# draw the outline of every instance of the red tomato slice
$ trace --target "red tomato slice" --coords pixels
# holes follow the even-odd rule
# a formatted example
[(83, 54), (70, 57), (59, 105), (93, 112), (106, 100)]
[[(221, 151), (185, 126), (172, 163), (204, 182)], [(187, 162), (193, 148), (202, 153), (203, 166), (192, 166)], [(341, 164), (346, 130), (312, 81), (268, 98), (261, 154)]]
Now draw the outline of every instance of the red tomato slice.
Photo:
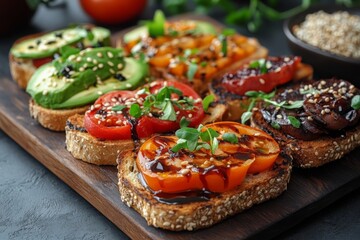
[[(148, 115), (144, 115), (137, 119), (131, 116), (129, 112), (130, 106), (136, 102), (141, 108), (144, 101), (148, 94), (137, 94), (138, 91), (115, 91), (104, 95), (99, 98), (85, 115), (84, 120), (84, 126), (91, 135), (97, 138), (110, 140), (146, 138), (155, 133), (161, 133), (174, 131), (178, 129), (180, 120), (184, 116), (189, 120), (191, 126), (198, 126), (204, 117), (204, 112), (202, 108), (202, 103), (198, 94), (187, 85), (177, 82), (173, 82), (155, 81), (148, 86), (151, 94), (155, 93), (166, 85), (175, 87), (181, 91), (183, 96), (195, 98), (194, 109), (188, 110), (182, 109), (175, 105), (173, 109), (177, 112), (176, 117), (176, 121), (162, 120), (154, 115), (158, 115), (154, 113)], [(176, 100), (180, 97), (174, 93), (171, 97)], [(116, 110), (116, 106), (126, 106), (121, 110)]]
[[(175, 145), (178, 140), (176, 136), (156, 136), (149, 139), (141, 146), (136, 161), (137, 165), (145, 181), (149, 188), (156, 192), (173, 193), (178, 193), (190, 191), (205, 190), (213, 192), (224, 192), (233, 189), (241, 184), (248, 172), (253, 173), (263, 171), (271, 167), (280, 152), (279, 145), (267, 134), (259, 130), (234, 122), (220, 122), (207, 125), (202, 129), (211, 128), (220, 133), (218, 149), (212, 155), (209, 150), (201, 149), (192, 153), (183, 149), (176, 153), (171, 152), (171, 148)], [(232, 144), (221, 139), (223, 133), (233, 133), (238, 137), (239, 143)]]
[(301, 61), (301, 57), (271, 57), (267, 59), (266, 58), (267, 62), (265, 68), (266, 73), (261, 73), (263, 68), (261, 67), (250, 67), (244, 68), (234, 73), (225, 75), (222, 80), (222, 85), (230, 92), (239, 95), (244, 95), (248, 91), (262, 91), (267, 93), (272, 91), (276, 87), (286, 83), (293, 79), (296, 70), (298, 66)]
[(32, 60), (33, 64), (36, 68), (38, 68), (47, 63), (51, 62), (53, 59), (53, 57), (44, 57), (46, 58), (34, 59)]

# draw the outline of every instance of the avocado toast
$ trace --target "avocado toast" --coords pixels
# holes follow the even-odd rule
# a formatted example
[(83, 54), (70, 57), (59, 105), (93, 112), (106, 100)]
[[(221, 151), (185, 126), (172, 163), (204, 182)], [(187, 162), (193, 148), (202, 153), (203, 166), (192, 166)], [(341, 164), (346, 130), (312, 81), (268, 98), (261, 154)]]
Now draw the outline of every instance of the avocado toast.
[(99, 48), (80, 50), (73, 48), (68, 48), (62, 57), (40, 67), (34, 74), (30, 80), (26, 90), (31, 95), (30, 106), (30, 114), (44, 127), (56, 131), (64, 131), (67, 118), (77, 113), (84, 113), (87, 109), (87, 105), (91, 104), (102, 94), (115, 90), (121, 90), (134, 89), (143, 83), (148, 74), (148, 65), (141, 60), (137, 60), (133, 58), (124, 58), (122, 50), (109, 47), (101, 47)]
[(47, 33), (40, 33), (26, 36), (17, 40), (12, 47), (9, 54), (10, 69), (14, 80), (16, 81), (21, 88), (25, 89), (32, 75), (36, 70), (38, 68), (44, 64), (50, 62), (61, 55), (63, 46), (72, 46), (81, 49), (89, 47), (93, 47), (110, 46), (110, 31), (104, 28), (92, 26), (93, 25), (86, 25), (82, 26), (78, 26), (54, 31)]

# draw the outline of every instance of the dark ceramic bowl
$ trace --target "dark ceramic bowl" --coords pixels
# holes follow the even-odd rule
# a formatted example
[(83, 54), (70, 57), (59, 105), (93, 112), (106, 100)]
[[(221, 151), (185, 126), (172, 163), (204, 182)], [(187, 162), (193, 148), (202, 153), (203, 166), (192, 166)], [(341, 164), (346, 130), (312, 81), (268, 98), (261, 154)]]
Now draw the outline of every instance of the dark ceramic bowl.
[(298, 25), (304, 21), (307, 14), (313, 13), (322, 10), (326, 12), (331, 13), (341, 10), (345, 10), (354, 15), (360, 15), (360, 8), (348, 8), (337, 5), (319, 5), (310, 8), (301, 13), (294, 16), (288, 19), (284, 22), (283, 29), (288, 41), (289, 46), (294, 54), (302, 57), (304, 63), (311, 64), (314, 68), (315, 78), (327, 78), (336, 77), (351, 81), (355, 86), (360, 87), (360, 59), (353, 58), (337, 55), (327, 51), (321, 50), (321, 49), (306, 43), (296, 37), (292, 31), (294, 25)]

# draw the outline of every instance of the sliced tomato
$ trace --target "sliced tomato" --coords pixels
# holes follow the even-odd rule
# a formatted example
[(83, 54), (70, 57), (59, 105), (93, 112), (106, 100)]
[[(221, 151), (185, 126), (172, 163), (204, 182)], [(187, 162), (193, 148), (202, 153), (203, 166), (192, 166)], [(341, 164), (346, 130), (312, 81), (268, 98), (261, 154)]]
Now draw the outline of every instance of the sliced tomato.
[[(271, 57), (266, 60), (266, 64), (265, 68), (257, 67), (250, 67), (244, 68), (234, 73), (225, 75), (222, 80), (222, 85), (230, 92), (239, 95), (244, 95), (248, 91), (262, 91), (267, 93), (272, 91), (278, 86), (286, 83), (293, 79), (296, 70), (298, 66), (301, 61), (301, 57)], [(262, 73), (265, 69), (266, 73)]]
[[(255, 173), (263, 171), (271, 167), (280, 152), (279, 145), (267, 134), (259, 130), (234, 122), (221, 122), (207, 125), (202, 129), (211, 128), (220, 133), (218, 148), (213, 155), (207, 149), (202, 149), (192, 152), (183, 149), (176, 153), (172, 152), (171, 149), (176, 143), (178, 139), (174, 136), (155, 136), (146, 141), (140, 148), (136, 161), (138, 167), (148, 187), (155, 192), (176, 193), (191, 191), (206, 190), (213, 192), (224, 192), (235, 188), (241, 184), (247, 173)], [(222, 140), (222, 133), (234, 133), (238, 138), (239, 142), (233, 144)]]
[[(198, 126), (204, 117), (204, 113), (201, 101), (195, 101), (194, 108), (190, 110), (182, 109), (175, 105), (173, 109), (177, 112), (176, 121), (163, 120), (153, 114), (144, 115), (137, 119), (131, 116), (129, 112), (130, 106), (135, 103), (139, 104), (140, 108), (148, 94), (137, 94), (138, 91), (114, 91), (100, 97), (93, 105), (90, 110), (86, 112), (84, 119), (84, 127), (91, 135), (97, 138), (110, 140), (140, 138), (146, 138), (155, 133), (161, 133), (174, 131), (178, 129), (180, 120), (184, 116), (189, 120), (191, 126)], [(150, 93), (155, 93), (166, 85), (175, 87), (182, 92), (183, 96), (190, 97), (194, 99), (200, 99), (199, 95), (187, 85), (177, 82), (173, 82), (155, 81), (149, 85)], [(174, 93), (171, 97), (178, 100), (180, 96)], [(114, 106), (127, 106), (120, 111)]]
[(47, 63), (51, 62), (53, 59), (53, 57), (47, 57), (43, 58), (35, 59), (32, 60), (33, 64), (36, 68), (38, 68)]

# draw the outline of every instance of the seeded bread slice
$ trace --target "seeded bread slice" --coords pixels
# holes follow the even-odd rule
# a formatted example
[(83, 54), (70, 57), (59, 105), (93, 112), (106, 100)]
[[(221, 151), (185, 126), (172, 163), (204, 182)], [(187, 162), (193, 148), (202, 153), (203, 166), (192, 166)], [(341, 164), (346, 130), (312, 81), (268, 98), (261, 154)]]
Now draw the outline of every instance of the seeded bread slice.
[(318, 167), (327, 163), (341, 158), (346, 154), (350, 152), (360, 145), (360, 124), (353, 128), (336, 137), (326, 136), (316, 140), (306, 141), (295, 139), (285, 135), (279, 130), (274, 129), (271, 125), (266, 122), (259, 111), (253, 111), (253, 115), (251, 119), (251, 126), (259, 128), (270, 134), (279, 144), (284, 153), (290, 157), (293, 161), (294, 166), (304, 168)]
[(35, 103), (33, 99), (31, 99), (29, 103), (29, 107), (30, 115), (39, 122), (39, 124), (48, 129), (55, 131), (64, 131), (65, 129), (66, 122), (68, 118), (76, 114), (83, 114), (89, 107), (90, 106), (85, 106), (72, 109), (60, 109), (62, 110), (48, 109), (43, 107)]
[(290, 178), (291, 166), (291, 161), (279, 156), (272, 168), (259, 174), (253, 175), (247, 175), (243, 183), (235, 189), (210, 198), (208, 201), (184, 203), (185, 204), (170, 204), (162, 203), (156, 200), (151, 192), (144, 187), (140, 182), (138, 177), (139, 175), (135, 160), (135, 153), (131, 151), (127, 151), (124, 155), (119, 155), (118, 162), (118, 183), (121, 199), (126, 205), (135, 209), (146, 220), (149, 225), (160, 228), (176, 231), (186, 230), (190, 231), (211, 226), (254, 205), (276, 197), (286, 190)]
[[(83, 126), (83, 122), (84, 116), (78, 114), (69, 118), (66, 124), (65, 130), (66, 136), (66, 149), (76, 158), (92, 164), (101, 165), (117, 165), (116, 161), (117, 155), (129, 149), (133, 150), (135, 146), (133, 140), (104, 140), (98, 139), (90, 135)], [(209, 114), (207, 114), (201, 124), (205, 124), (221, 120), (223, 114), (226, 108), (223, 104), (214, 104), (209, 109)], [(140, 142), (145, 140), (141, 139)]]
[[(29, 59), (17, 58), (9, 52), (9, 60), (10, 70), (13, 80), (15, 80), (19, 86), (20, 88), (25, 89), (27, 86), (29, 80), (36, 70), (37, 69), (33, 64), (33, 63), (32, 59)], [(15, 41), (14, 45), (26, 40), (39, 37), (45, 33), (38, 33), (36, 34), (32, 34), (21, 38), (16, 41)]]

